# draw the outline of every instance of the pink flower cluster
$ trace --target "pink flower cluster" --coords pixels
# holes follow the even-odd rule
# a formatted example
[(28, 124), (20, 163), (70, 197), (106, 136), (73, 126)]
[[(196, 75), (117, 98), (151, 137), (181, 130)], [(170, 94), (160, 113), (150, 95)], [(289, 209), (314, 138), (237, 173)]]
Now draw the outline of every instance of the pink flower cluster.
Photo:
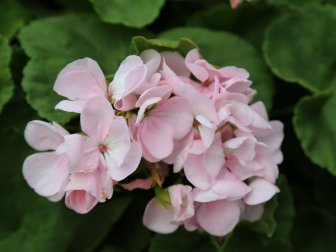
[[(77, 60), (67, 65), (59, 74), (54, 86), (54, 91), (67, 98), (56, 105), (56, 109), (80, 114), (81, 133), (71, 134), (56, 123), (37, 121), (28, 122), (25, 132), (26, 141), (35, 149), (42, 152), (29, 156), (25, 161), (23, 167), (24, 176), (28, 183), (36, 192), (52, 201), (60, 201), (65, 194), (65, 205), (79, 213), (87, 213), (99, 202), (103, 202), (112, 197), (113, 187), (120, 186), (127, 190), (156, 188), (156, 196), (147, 205), (143, 219), (144, 225), (154, 231), (161, 233), (171, 233), (183, 224), (187, 230), (202, 229), (216, 236), (225, 236), (242, 219), (256, 220), (262, 216), (264, 203), (280, 190), (275, 185), (278, 174), (278, 165), (282, 160), (280, 146), (283, 139), (283, 125), (278, 121), (269, 121), (264, 105), (260, 102), (249, 105), (255, 93), (247, 71), (236, 67), (216, 68), (200, 57), (197, 49), (192, 50), (184, 57), (173, 51), (158, 52), (149, 48), (139, 55), (128, 56), (120, 65), (111, 82), (107, 81), (97, 62), (89, 58)], [(137, 178), (125, 184), (123, 180), (135, 172), (142, 158), (152, 174), (146, 178)], [(171, 173), (178, 173), (180, 178), (173, 184), (165, 184), (165, 177)]]

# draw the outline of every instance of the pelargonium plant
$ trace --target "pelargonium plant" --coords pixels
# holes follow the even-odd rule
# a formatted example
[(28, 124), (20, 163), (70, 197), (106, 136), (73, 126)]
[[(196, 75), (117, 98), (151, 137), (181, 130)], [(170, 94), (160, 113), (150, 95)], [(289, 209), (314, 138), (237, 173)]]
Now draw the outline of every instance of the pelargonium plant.
[(114, 189), (130, 191), (138, 189), (155, 191), (155, 197), (149, 201), (144, 211), (143, 224), (151, 230), (160, 233), (172, 233), (182, 224), (187, 231), (204, 230), (214, 236), (225, 236), (242, 220), (257, 220), (261, 218), (265, 205), (279, 190), (275, 184), (278, 177), (278, 165), (282, 160), (281, 143), (283, 139), (283, 124), (279, 121), (269, 121), (264, 104), (260, 101), (252, 102), (255, 93), (248, 71), (236, 66), (214, 66), (201, 57), (198, 48), (192, 48), (184, 55), (176, 50), (143, 49), (138, 55), (130, 55), (123, 60), (114, 75), (106, 77), (96, 61), (90, 58), (79, 59), (66, 65), (58, 75), (53, 90), (65, 99), (56, 105), (55, 109), (78, 114), (80, 119), (80, 133), (70, 133), (56, 122), (32, 121), (27, 124), (24, 134), (28, 144), (39, 152), (27, 157), (23, 165), (23, 173), (26, 180), (36, 193), (53, 201), (65, 200), (66, 206), (81, 214), (89, 213), (97, 204), (113, 199)]

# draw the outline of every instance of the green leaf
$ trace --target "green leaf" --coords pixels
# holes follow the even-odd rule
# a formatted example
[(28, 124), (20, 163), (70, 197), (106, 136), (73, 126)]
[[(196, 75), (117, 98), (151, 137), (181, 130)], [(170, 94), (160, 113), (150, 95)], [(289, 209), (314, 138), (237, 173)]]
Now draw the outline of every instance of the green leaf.
[(31, 151), (23, 140), (22, 136), (12, 132), (7, 132), (5, 136), (1, 128), (0, 131), (0, 150), (1, 148), (0, 161), (1, 165), (0, 170), (0, 177), (4, 179), (0, 184), (0, 199), (1, 203), (0, 214), (1, 223), (0, 228), (0, 251), (23, 251), (28, 252), (61, 251), (65, 251), (72, 238), (72, 233), (79, 219), (79, 215), (75, 215), (69, 210), (65, 210), (63, 204), (58, 204), (52, 203), (34, 193), (29, 187), (23, 178), (21, 167), (24, 159)]
[(116, 194), (110, 201), (104, 204), (100, 204), (93, 209), (89, 214), (83, 216), (80, 224), (75, 231), (70, 249), (70, 251), (75, 251), (84, 252), (93, 251), (102, 241), (108, 234), (111, 228), (121, 217), (124, 213), (131, 201), (129, 197), (118, 197)]
[(154, 49), (158, 51), (178, 51), (181, 55), (186, 56), (187, 53), (191, 50), (195, 48), (197, 48), (197, 46), (194, 42), (189, 39), (185, 38), (181, 38), (177, 41), (166, 40), (162, 39), (147, 39), (143, 37), (139, 36), (135, 36), (137, 37), (132, 38), (131, 46), (131, 50), (136, 54), (139, 54), (143, 51), (147, 49)]
[[(129, 207), (125, 212), (123, 216), (113, 228), (108, 237), (106, 241), (110, 244), (104, 247), (106, 251), (115, 251), (140, 252), (144, 250), (149, 244), (151, 236), (151, 232), (143, 225), (142, 219), (144, 210), (148, 202), (148, 198), (141, 192), (132, 191), (133, 199)], [(124, 238), (127, 237), (127, 239)]]
[(27, 15), (24, 10), (22, 6), (17, 3), (17, 1), (13, 0), (1, 0), (0, 3), (0, 35), (2, 35), (8, 38), (11, 38), (16, 32), (25, 22), (27, 19)]
[(14, 84), (12, 80), (11, 72), (9, 66), (11, 59), (11, 53), (12, 51), (10, 46), (8, 40), (3, 37), (0, 36), (0, 114), (1, 112), (3, 107), (10, 99), (13, 96)]
[(306, 208), (299, 212), (294, 228), (293, 233), (293, 251), (316, 252), (321, 251), (334, 251), (336, 244), (335, 238), (336, 230), (336, 219), (335, 212), (331, 213), (328, 212), (327, 209), (308, 209)]
[[(278, 207), (272, 210), (273, 216), (276, 223), (276, 228), (274, 231), (274, 223), (267, 228), (259, 229), (252, 226), (254, 224), (260, 227), (260, 222), (270, 219), (270, 211), (266, 209), (266, 211), (262, 219), (247, 226), (244, 221), (236, 227), (233, 232), (226, 237), (222, 246), (219, 251), (222, 252), (236, 252), (247, 251), (251, 252), (272, 251), (290, 251), (291, 245), (289, 238), (292, 228), (292, 224), (294, 217), (294, 204), (291, 191), (285, 177), (280, 176), (277, 184), (280, 189), (280, 193), (275, 197), (278, 202)], [(252, 232), (251, 229), (252, 229), (258, 232)], [(266, 234), (266, 236), (261, 235), (260, 233)], [(271, 238), (270, 236), (274, 232)]]
[(335, 44), (336, 38), (336, 32), (334, 32), (336, 24), (336, 7), (329, 5), (323, 6), (313, 6), (283, 17), (273, 22), (269, 27), (265, 35), (263, 49), (266, 61), (276, 75), (287, 81), (298, 83), (312, 92), (325, 91), (335, 89), (336, 85), (336, 76), (335, 72), (336, 60), (336, 48)]
[(211, 63), (221, 67), (226, 66), (234, 66), (246, 68), (250, 72), (251, 80), (255, 83), (251, 86), (259, 92), (254, 100), (261, 100), (265, 102), (267, 109), (271, 107), (273, 92), (273, 86), (272, 79), (260, 55), (254, 47), (244, 40), (232, 34), (224, 32), (217, 32), (202, 28), (178, 28), (165, 32), (160, 36), (165, 39), (171, 39), (176, 40), (180, 38), (189, 38), (196, 42), (205, 58)]
[(295, 130), (297, 135), (301, 142), (302, 147), (306, 155), (316, 164), (328, 170), (331, 174), (336, 175), (336, 157), (335, 153), (336, 145), (336, 93), (334, 94), (318, 94), (310, 97), (305, 97), (300, 101), (295, 109), (295, 114), (293, 120)]
[(209, 238), (206, 234), (201, 234), (197, 232), (188, 232), (181, 228), (171, 234), (167, 235), (158, 234), (153, 237), (150, 247), (149, 252), (183, 252), (187, 251), (200, 252), (214, 252), (216, 251)]
[(96, 11), (104, 22), (116, 24), (122, 24), (126, 26), (133, 27), (141, 28), (153, 22), (159, 15), (160, 10), (165, 2), (164, 0), (150, 0), (152, 1), (144, 0), (138, 0), (134, 1), (130, 0), (90, 0), (92, 3)]
[(41, 117), (62, 123), (69, 121), (73, 114), (55, 110), (54, 107), (62, 98), (52, 90), (55, 79), (60, 70), (68, 63), (80, 58), (89, 57), (97, 61), (101, 67), (105, 74), (113, 73), (123, 58), (127, 56), (129, 49), (129, 41), (136, 31), (119, 27), (102, 24), (95, 16), (80, 14), (74, 14), (42, 19), (38, 20), (23, 28), (19, 34), (19, 38), (22, 46), (31, 59), (24, 70), (24, 76), (22, 84), (27, 96), (28, 101)]
[(188, 19), (187, 24), (190, 26), (196, 26), (222, 31), (226, 31), (234, 33), (242, 37), (254, 45), (259, 49), (261, 46), (264, 33), (269, 23), (281, 12), (278, 9), (265, 5), (262, 1), (249, 4), (242, 4), (239, 8), (233, 9), (226, 3), (222, 2), (209, 9), (203, 10), (196, 12)]

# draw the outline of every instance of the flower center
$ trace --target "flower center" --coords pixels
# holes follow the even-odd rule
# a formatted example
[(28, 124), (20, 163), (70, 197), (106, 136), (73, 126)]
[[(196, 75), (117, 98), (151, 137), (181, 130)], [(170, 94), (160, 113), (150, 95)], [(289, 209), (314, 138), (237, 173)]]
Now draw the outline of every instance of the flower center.
[(108, 151), (108, 147), (106, 145), (102, 144), (100, 144), (99, 147), (98, 146), (100, 152), (102, 153), (106, 153)]

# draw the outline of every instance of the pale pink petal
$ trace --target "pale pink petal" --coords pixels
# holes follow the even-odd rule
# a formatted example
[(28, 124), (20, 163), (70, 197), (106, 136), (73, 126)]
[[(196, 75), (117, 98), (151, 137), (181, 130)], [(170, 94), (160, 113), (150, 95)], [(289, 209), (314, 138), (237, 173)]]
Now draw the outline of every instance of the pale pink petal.
[(161, 207), (155, 198), (154, 198), (147, 204), (143, 218), (143, 224), (149, 229), (155, 232), (166, 234), (176, 231), (179, 226), (177, 223), (172, 221), (175, 213), (173, 208), (172, 207), (166, 208)]
[(138, 112), (136, 121), (136, 125), (140, 125), (138, 124), (144, 119), (146, 111), (147, 111), (148, 107), (157, 103), (161, 101), (162, 98), (160, 97), (151, 97), (153, 98), (149, 98), (143, 102)]
[(192, 127), (194, 118), (193, 114), (192, 109), (187, 99), (180, 97), (175, 96), (162, 103), (153, 110), (149, 112), (151, 116), (154, 116), (169, 125), (174, 129), (174, 139), (180, 139), (187, 135), (190, 131)]
[(197, 211), (196, 217), (199, 224), (203, 229), (212, 235), (217, 236), (224, 236), (231, 232), (238, 222), (240, 218), (240, 212), (241, 212), (240, 208), (239, 203), (235, 201), (230, 201), (222, 200), (220, 201), (216, 201), (208, 203), (201, 204)]
[(136, 107), (135, 106), (137, 99), (136, 95), (135, 95), (132, 93), (119, 100), (115, 101), (114, 105), (115, 109), (123, 111), (127, 111), (131, 110)]
[(131, 174), (136, 170), (139, 165), (141, 159), (142, 153), (141, 145), (137, 142), (133, 142), (129, 151), (124, 159), (124, 161), (119, 165), (113, 161), (116, 160), (110, 156), (108, 151), (105, 155), (106, 160), (108, 167), (109, 173), (112, 179), (116, 181), (120, 181), (122, 180)]
[(55, 106), (55, 109), (57, 109), (68, 112), (81, 113), (87, 101), (88, 100), (80, 100), (72, 101), (68, 100), (64, 100), (60, 102)]
[(113, 80), (109, 86), (109, 91), (114, 99), (119, 100), (123, 98), (139, 87), (144, 81), (146, 77), (147, 73), (147, 69), (142, 60), (139, 56), (133, 55), (129, 56), (122, 62), (114, 76)]
[(196, 188), (193, 190), (194, 200), (197, 202), (202, 202), (202, 203), (206, 202), (210, 202), (219, 200), (224, 198), (226, 197), (221, 197), (221, 195), (220, 195), (211, 189), (204, 190), (198, 189), (200, 188)]
[(185, 62), (188, 68), (194, 76), (198, 79), (203, 82), (207, 80), (209, 77), (209, 73), (207, 69), (194, 63), (201, 58), (200, 57), (198, 50), (199, 49), (192, 49), (191, 52), (190, 50), (186, 56)]
[(211, 146), (204, 152), (203, 159), (203, 164), (209, 175), (213, 177), (217, 176), (220, 170), (224, 164), (225, 162), (225, 157), (223, 148), (221, 140), (221, 136), (220, 133), (217, 133)]
[(172, 71), (176, 73), (176, 75), (181, 76), (188, 77), (190, 76), (190, 72), (185, 63), (185, 60), (183, 56), (182, 58), (182, 55), (175, 51), (164, 51), (166, 52), (161, 52), (161, 54), (163, 57), (166, 63)]
[(185, 175), (189, 182), (190, 182), (195, 186), (199, 188), (204, 190), (210, 188), (211, 184), (211, 180), (208, 174), (203, 166), (202, 160), (202, 156), (200, 155), (196, 155), (190, 154), (187, 159), (184, 165), (184, 169)]
[(221, 179), (217, 181), (212, 190), (218, 194), (221, 195), (222, 199), (235, 200), (237, 200), (243, 198), (246, 194), (250, 192), (251, 190), (245, 183), (236, 178), (235, 179), (231, 178), (227, 178), (229, 179)]
[(67, 159), (65, 154), (59, 155), (54, 152), (48, 152), (46, 153), (42, 153), (34, 154), (26, 158), (23, 165), (23, 173), (24, 177), (29, 185), (39, 194), (46, 197), (49, 197), (59, 193), (62, 189), (64, 187), (64, 183), (68, 180), (68, 174)]
[(249, 78), (249, 74), (245, 69), (236, 67), (234, 66), (227, 66), (229, 67), (224, 67), (218, 70), (222, 73), (220, 74), (224, 75), (227, 78), (232, 78), (240, 80), (244, 80), (248, 78)]
[(170, 86), (166, 85), (162, 85), (164, 86), (157, 86), (147, 90), (143, 93), (141, 95), (136, 103), (135, 107), (141, 107), (148, 99), (155, 98), (160, 98), (163, 100), (167, 100), (171, 93), (171, 89)]
[(148, 116), (148, 118), (143, 121), (139, 127), (138, 132), (138, 138), (143, 145), (150, 154), (159, 160), (165, 158), (171, 154), (173, 150), (173, 135), (174, 133), (171, 127), (160, 120), (154, 117)]
[(64, 150), (67, 154), (69, 167), (69, 173), (86, 172), (90, 172), (96, 170), (98, 167), (99, 162), (100, 154), (97, 143), (88, 137), (78, 134), (73, 134), (71, 135), (65, 136)]
[(105, 78), (103, 73), (97, 63), (97, 62), (89, 58), (83, 58), (75, 61), (67, 65), (59, 74), (57, 78), (54, 86), (54, 90), (60, 95), (64, 96), (71, 100), (86, 100), (92, 97), (96, 96), (100, 96), (105, 97), (107, 92), (107, 88), (105, 82)]
[(279, 188), (270, 182), (264, 179), (259, 178), (255, 178), (249, 185), (250, 189), (251, 187), (251, 192), (244, 197), (244, 201), (249, 205), (255, 205), (260, 204), (267, 201), (272, 198), (275, 194), (279, 192)]
[(208, 118), (206, 119), (212, 123), (216, 124), (218, 120), (217, 115), (217, 114), (214, 102), (207, 97), (207, 96), (200, 93), (192, 88), (187, 90), (187, 92), (182, 96), (186, 96), (191, 104), (192, 107), (195, 115), (196, 116), (202, 115), (202, 116)]
[(102, 144), (106, 139), (110, 125), (114, 117), (114, 112), (112, 106), (106, 99), (100, 97), (96, 97), (89, 100), (86, 104), (82, 112), (80, 119), (81, 123), (81, 127), (84, 132), (92, 138), (97, 141), (98, 144)]
[(131, 148), (131, 144), (129, 130), (126, 120), (122, 117), (119, 117), (111, 121), (110, 126), (108, 133), (108, 137), (105, 142), (105, 143), (107, 147), (107, 151), (105, 153), (104, 152), (105, 158), (108, 154), (109, 158), (113, 158), (118, 166), (122, 164), (123, 163)]
[(154, 186), (155, 182), (154, 182), (152, 177), (150, 177), (146, 179), (136, 179), (128, 183), (121, 184), (122, 187), (127, 190), (130, 191), (137, 189), (142, 189), (146, 190), (150, 189)]
[(175, 140), (174, 143), (174, 148), (172, 153), (166, 158), (163, 161), (169, 164), (173, 164), (174, 166), (174, 172), (179, 172), (182, 168), (185, 161), (189, 152), (190, 146), (191, 146), (194, 135), (193, 131), (190, 131), (185, 137), (179, 140)]
[(79, 213), (83, 214), (89, 212), (98, 202), (98, 191), (100, 186), (99, 183), (99, 172), (92, 172), (90, 173), (78, 173), (70, 175), (70, 180), (66, 188), (66, 195), (65, 202), (68, 208), (72, 209)]
[(263, 102), (259, 101), (251, 105), (251, 108), (266, 120), (268, 121), (268, 117), (267, 113), (266, 108)]
[(147, 50), (142, 51), (140, 55), (141, 58), (145, 64), (147, 68), (147, 76), (153, 75), (158, 69), (161, 63), (161, 55), (155, 50), (151, 49), (147, 49)]
[(83, 214), (85, 214), (91, 211), (98, 202), (97, 198), (96, 198), (89, 193), (84, 190), (74, 190), (66, 193), (65, 203), (68, 208), (72, 209), (78, 213)]
[(64, 142), (64, 136), (68, 132), (63, 129), (63, 131), (60, 131), (60, 125), (56, 126), (50, 123), (46, 122), (35, 120), (28, 123), (25, 129), (24, 133), (25, 139), (30, 146), (39, 151), (56, 150), (58, 146)]
[(201, 138), (206, 148), (210, 147), (210, 146), (213, 142), (215, 135), (215, 128), (213, 127), (208, 127), (204, 125), (201, 124), (198, 128)]

